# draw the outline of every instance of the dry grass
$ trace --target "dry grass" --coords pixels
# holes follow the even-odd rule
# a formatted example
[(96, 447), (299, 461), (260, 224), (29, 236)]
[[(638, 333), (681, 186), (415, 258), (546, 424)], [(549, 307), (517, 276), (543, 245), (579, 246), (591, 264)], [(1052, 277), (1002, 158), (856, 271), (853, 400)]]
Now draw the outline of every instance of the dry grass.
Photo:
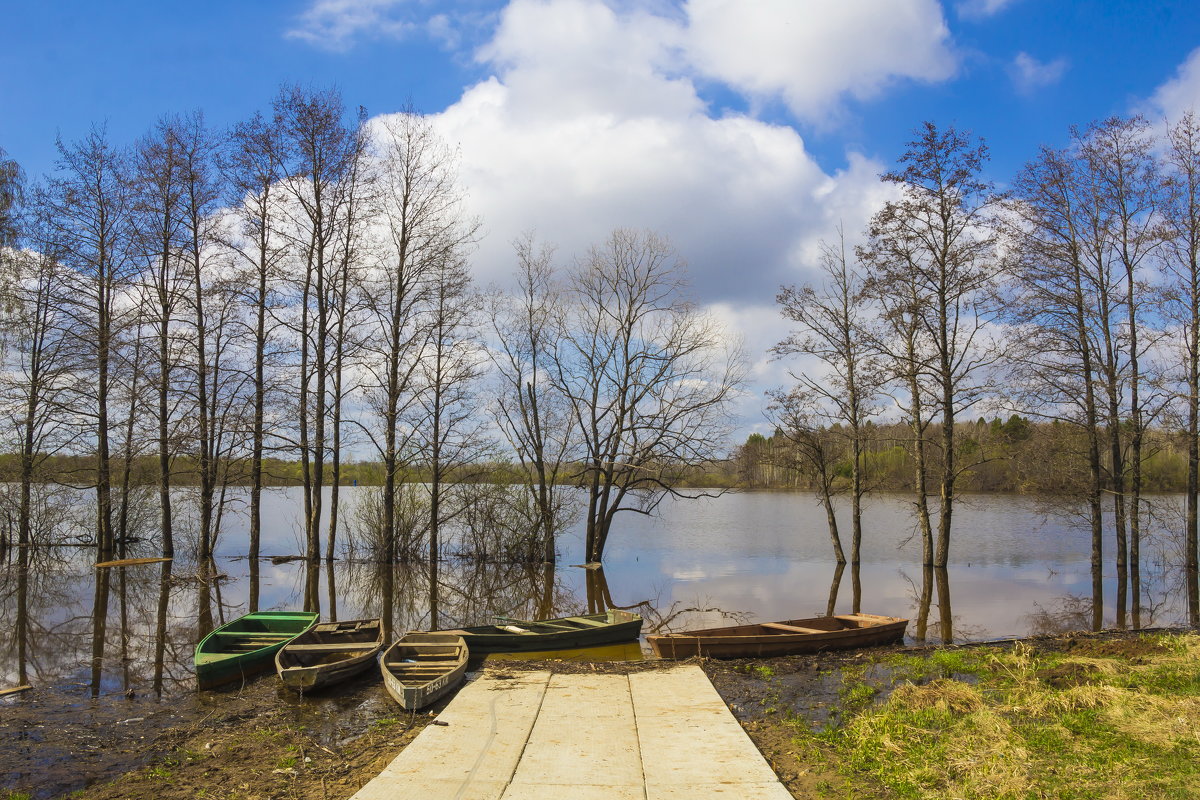
[[(1024, 645), (959, 663), (959, 671), (970, 671), (972, 683), (942, 677), (921, 685), (903, 681), (885, 702), (868, 706), (838, 727), (814, 736), (838, 762), (849, 783), (835, 792), (839, 796), (857, 796), (864, 787), (883, 785), (887, 797), (942, 798), (1188, 798), (1200, 795), (1200, 636), (1183, 634), (1144, 640), (1130, 655), (1105, 657), (1087, 653), (1040, 653)], [(904, 674), (923, 674), (920, 664), (904, 663)]]

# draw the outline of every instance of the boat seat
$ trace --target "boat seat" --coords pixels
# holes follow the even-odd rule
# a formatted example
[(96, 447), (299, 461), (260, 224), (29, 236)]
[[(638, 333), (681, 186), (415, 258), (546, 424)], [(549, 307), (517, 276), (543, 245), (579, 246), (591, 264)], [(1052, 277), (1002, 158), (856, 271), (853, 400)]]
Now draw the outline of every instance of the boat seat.
[(334, 652), (356, 650), (365, 651), (373, 649), (378, 646), (376, 643), (365, 643), (349, 642), (347, 643), (327, 643), (305, 644), (296, 644), (290, 645), (285, 648), (287, 652), (303, 652), (307, 653), (330, 652)]
[(388, 662), (384, 665), (391, 669), (398, 669), (408, 672), (445, 672), (453, 663), (449, 661), (437, 663), (427, 663), (423, 664), (408, 662)]
[(290, 633), (256, 632), (236, 631), (221, 631), (219, 630), (214, 632), (216, 636), (259, 639), (272, 639), (281, 640), (293, 638), (298, 634)]
[(565, 619), (576, 622), (595, 627), (603, 627), (608, 625), (610, 623), (584, 618), (586, 617), (569, 617)]
[(818, 634), (831, 633), (832, 631), (803, 627), (795, 626), (779, 623), (768, 622), (759, 624), (761, 627), (783, 631), (791, 633)]

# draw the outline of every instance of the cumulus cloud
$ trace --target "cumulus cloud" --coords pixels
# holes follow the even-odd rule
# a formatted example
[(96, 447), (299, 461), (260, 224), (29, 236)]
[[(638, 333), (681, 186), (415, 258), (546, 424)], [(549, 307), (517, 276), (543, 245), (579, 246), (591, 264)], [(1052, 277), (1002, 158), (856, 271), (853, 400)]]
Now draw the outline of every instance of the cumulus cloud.
[(852, 153), (845, 168), (830, 175), (815, 162), (796, 129), (737, 114), (712, 116), (685, 70), (684, 31), (679, 21), (635, 10), (622, 13), (596, 0), (518, 1), (507, 7), (492, 41), (478, 53), (494, 76), (466, 90), (460, 100), (432, 118), (445, 138), (460, 149), (462, 183), (468, 189), (471, 211), (482, 218), (487, 232), (474, 259), (482, 281), (503, 281), (514, 266), (510, 242), (529, 228), (556, 244), (565, 260), (604, 238), (614, 227), (652, 228), (670, 239), (689, 265), (695, 296), (702, 302), (772, 303), (779, 285), (802, 279), (816, 259), (818, 239), (830, 236), (839, 223), (855, 231), (882, 202), (886, 189), (876, 180), (884, 165)]
[(1200, 48), (1196, 48), (1178, 68), (1175, 76), (1160, 86), (1153, 94), (1145, 111), (1151, 116), (1165, 119), (1173, 123), (1179, 121), (1188, 111), (1200, 111)]
[(957, 68), (940, 2), (933, 0), (859, 0), (832, 4), (823, 0), (760, 0), (751, 4), (738, 0), (688, 0), (683, 7), (688, 20), (682, 44), (694, 70), (754, 97), (780, 97), (801, 120), (824, 117), (842, 96), (869, 99), (897, 80), (941, 81), (952, 76)]
[(400, 38), (415, 27), (413, 23), (396, 18), (397, 7), (403, 5), (404, 0), (316, 0), (298, 19), (298, 25), (285, 33), (286, 37), (301, 40), (323, 49), (338, 51), (350, 49), (362, 35)]
[(1009, 73), (1015, 87), (1019, 93), (1029, 95), (1042, 88), (1055, 84), (1061, 80), (1068, 67), (1067, 58), (1061, 57), (1049, 62), (1042, 62), (1025, 52), (1019, 52), (1015, 57), (1009, 67)]
[(978, 21), (997, 15), (1015, 2), (1017, 0), (960, 0), (955, 7), (960, 18)]

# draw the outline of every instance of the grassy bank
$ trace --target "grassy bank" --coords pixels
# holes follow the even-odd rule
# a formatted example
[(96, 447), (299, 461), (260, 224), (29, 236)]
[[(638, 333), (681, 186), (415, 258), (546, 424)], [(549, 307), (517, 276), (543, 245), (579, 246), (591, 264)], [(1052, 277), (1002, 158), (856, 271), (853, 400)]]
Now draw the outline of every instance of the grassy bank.
[[(787, 664), (744, 664), (746, 678), (762, 682), (763, 709), (742, 715), (762, 749), (783, 772), (794, 772), (789, 785), (797, 795), (842, 798), (1187, 798), (1200, 797), (1200, 636), (1187, 632), (1111, 637), (1075, 637), (990, 646), (881, 654), (830, 666), (799, 682)], [(818, 713), (794, 699), (806, 682), (825, 687), (830, 696)]]

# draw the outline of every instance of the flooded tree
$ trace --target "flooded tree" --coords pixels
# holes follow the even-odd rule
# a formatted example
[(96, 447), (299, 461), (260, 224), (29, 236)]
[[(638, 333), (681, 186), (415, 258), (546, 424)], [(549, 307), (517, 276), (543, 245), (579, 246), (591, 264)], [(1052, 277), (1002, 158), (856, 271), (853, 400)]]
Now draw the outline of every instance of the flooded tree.
[(1140, 553), (1143, 525), (1143, 475), (1146, 426), (1162, 407), (1161, 393), (1156, 390), (1155, 362), (1148, 358), (1160, 336), (1147, 325), (1147, 319), (1159, 316), (1162, 296), (1152, 285), (1151, 267), (1158, 268), (1156, 256), (1162, 241), (1162, 184), (1147, 121), (1140, 117), (1109, 119), (1089, 127), (1079, 144), (1079, 153), (1088, 175), (1090, 222), (1107, 254), (1098, 249), (1092, 251), (1097, 265), (1106, 257), (1111, 261), (1119, 287), (1103, 282), (1101, 288), (1113, 290), (1107, 297), (1121, 305), (1115, 330), (1103, 325), (1112, 478), (1117, 505), (1118, 625), (1123, 626), (1126, 563), (1121, 506), (1126, 504), (1129, 530), (1127, 574), (1134, 627), (1140, 627), (1141, 591)]
[(259, 113), (252, 118), (233, 127), (219, 158), (229, 208), (233, 215), (232, 228), (225, 231), (224, 244), (234, 258), (234, 298), (244, 310), (240, 318), (250, 363), (244, 367), (249, 379), (251, 418), (249, 428), (249, 531), (248, 554), (250, 573), (249, 611), (258, 611), (260, 549), (262, 524), (263, 463), (268, 441), (267, 408), (279, 391), (276, 375), (282, 347), (278, 334), (279, 324), (281, 263), (286, 254), (286, 241), (281, 232), (283, 190), (279, 185), (277, 129)]
[(74, 383), (76, 396), (72, 406), (94, 443), (94, 475), (88, 481), (96, 491), (96, 544), (101, 561), (111, 557), (114, 549), (111, 436), (114, 428), (112, 397), (115, 371), (121, 367), (122, 336), (131, 315), (125, 298), (135, 271), (131, 249), (131, 212), (127, 155), (110, 143), (103, 129), (95, 129), (82, 141), (70, 144), (59, 142), (59, 166), (40, 199), (47, 222), (44, 239), (34, 246), (54, 254), (64, 267), (55, 302), (65, 315), (74, 346), (85, 355), (87, 363), (81, 371), (88, 379)]
[[(343, 101), (336, 91), (310, 91), (295, 87), (284, 88), (274, 103), (275, 123), (279, 133), (278, 168), (289, 195), (287, 227), (295, 269), (291, 277), (295, 308), (291, 326), (299, 352), (295, 384), (297, 440), (304, 491), (306, 556), (311, 562), (319, 558), (326, 467), (332, 438), (329, 424), (340, 398), (334, 391), (339, 357), (339, 303), (346, 264), (339, 246), (345, 236), (354, 235), (345, 227), (354, 221), (351, 207), (357, 198), (356, 178), (361, 175), (358, 162), (363, 156), (363, 140), (358, 125), (347, 125)], [(311, 582), (306, 591), (306, 610), (315, 608), (320, 588)]]
[(376, 423), (368, 427), (370, 439), (382, 461), (383, 485), (379, 518), (383, 559), (390, 563), (397, 559), (404, 499), (405, 470), (414, 462), (418, 451), (418, 423), (423, 409), (418, 401), (425, 386), (421, 369), (423, 353), (432, 331), (428, 312), (437, 295), (439, 265), (448, 260), (459, 262), (478, 231), (478, 223), (465, 215), (454, 155), (424, 118), (411, 111), (385, 118), (376, 134), (376, 163), (380, 225), (377, 266), (368, 271), (364, 285), (364, 305), (373, 335), (363, 338), (362, 347), (364, 374), (362, 388)]
[(1101, 402), (1097, 394), (1099, 366), (1095, 333), (1098, 295), (1085, 267), (1086, 229), (1078, 167), (1069, 153), (1046, 148), (1017, 175), (1011, 195), (1008, 235), (1014, 245), (1010, 272), (1015, 285), (1006, 320), (1015, 326), (1010, 360), (1014, 397), (1027, 407), (1038, 407), (1040, 415), (1083, 429), (1087, 475), (1085, 493), (1091, 537), (1092, 607), (1094, 629), (1103, 627), (1103, 493), (1105, 489), (1101, 457), (1103, 443)]
[(555, 540), (570, 516), (561, 484), (567, 472), (569, 454), (574, 442), (574, 421), (564, 394), (553, 384), (551, 371), (562, 334), (562, 299), (552, 263), (553, 250), (548, 246), (536, 247), (532, 234), (513, 242), (518, 262), (515, 294), (493, 296), (489, 313), (496, 346), (490, 351), (498, 385), (493, 417), (521, 465), (520, 477), (532, 509), (530, 524), (533, 536), (542, 543), (541, 560), (552, 565), (556, 560)]
[(180, 359), (179, 308), (187, 292), (189, 277), (181, 257), (183, 242), (183, 195), (186, 179), (180, 151), (180, 121), (164, 117), (137, 145), (134, 154), (135, 173), (133, 202), (137, 249), (145, 265), (140, 283), (144, 320), (155, 340), (154, 363), (148, 367), (155, 384), (156, 403), (158, 482), (162, 552), (165, 557), (174, 557), (174, 546), (172, 499), (172, 467), (176, 445), (172, 424), (176, 401), (175, 370)]
[[(899, 189), (901, 199), (890, 202), (871, 219), (869, 240), (859, 255), (869, 267), (872, 292), (876, 297), (901, 297), (904, 305), (892, 307), (901, 320), (901, 340), (907, 343), (899, 358), (910, 394), (921, 377), (928, 380), (927, 398), (940, 416), (938, 466), (940, 475), (935, 566), (947, 566), (957, 481), (964, 468), (959, 462), (960, 437), (956, 433), (955, 420), (989, 393), (988, 369), (998, 356), (988, 339), (988, 324), (996, 315), (991, 296), (998, 270), (989, 215), (993, 201), (991, 186), (980, 177), (988, 154), (984, 143), (952, 127), (942, 130), (927, 121), (899, 160), (903, 169), (884, 174), (883, 180)], [(921, 525), (927, 529), (927, 511), (922, 511)]]
[(1169, 176), (1170, 199), (1166, 211), (1167, 237), (1166, 264), (1172, 279), (1168, 308), (1182, 333), (1183, 367), (1181, 395), (1185, 405), (1184, 417), (1187, 442), (1186, 510), (1185, 523), (1185, 569), (1189, 624), (1200, 625), (1200, 553), (1198, 549), (1198, 496), (1200, 492), (1200, 120), (1195, 113), (1188, 113), (1168, 133), (1169, 146), (1165, 155), (1165, 166)]
[(581, 480), (586, 494), (585, 555), (587, 562), (601, 562), (614, 517), (621, 511), (650, 514), (665, 495), (693, 496), (676, 488), (683, 469), (705, 464), (722, 456), (728, 406), (742, 378), (741, 355), (717, 321), (697, 310), (684, 296), (684, 262), (667, 242), (655, 233), (618, 229), (601, 245), (593, 246), (569, 277), (566, 330), (554, 366), (554, 380), (570, 405), (581, 440)]
[[(848, 432), (851, 511), (851, 563), (861, 562), (861, 506), (865, 488), (863, 468), (864, 428), (868, 419), (878, 411), (877, 398), (882, 377), (880, 356), (869, 328), (873, 322), (866, 282), (856, 266), (847, 260), (844, 233), (840, 231), (837, 245), (822, 242), (820, 263), (822, 274), (820, 286), (784, 287), (777, 297), (783, 316), (800, 327), (771, 350), (777, 356), (804, 355), (817, 357), (823, 366), (820, 374), (790, 372), (798, 386), (776, 401), (792, 420), (798, 419), (793, 408), (806, 397), (811, 399), (812, 410), (821, 418)], [(830, 495), (832, 482), (822, 479), (830, 527), (840, 564), (843, 560)], [(817, 474), (827, 474), (823, 457)]]
[(470, 477), (462, 473), (488, 453), (490, 446), (475, 408), (479, 380), (484, 368), (484, 357), (471, 329), (477, 320), (479, 298), (473, 290), (470, 272), (460, 253), (451, 253), (433, 263), (430, 277), (430, 302), (426, 311), (428, 330), (418, 367), (422, 389), (416, 398), (420, 413), (416, 435), (420, 454), (418, 463), (425, 472), (429, 501), (427, 533), (431, 626), (438, 627), (438, 571), (443, 527), (463, 511), (463, 502), (450, 503), (453, 484)]

